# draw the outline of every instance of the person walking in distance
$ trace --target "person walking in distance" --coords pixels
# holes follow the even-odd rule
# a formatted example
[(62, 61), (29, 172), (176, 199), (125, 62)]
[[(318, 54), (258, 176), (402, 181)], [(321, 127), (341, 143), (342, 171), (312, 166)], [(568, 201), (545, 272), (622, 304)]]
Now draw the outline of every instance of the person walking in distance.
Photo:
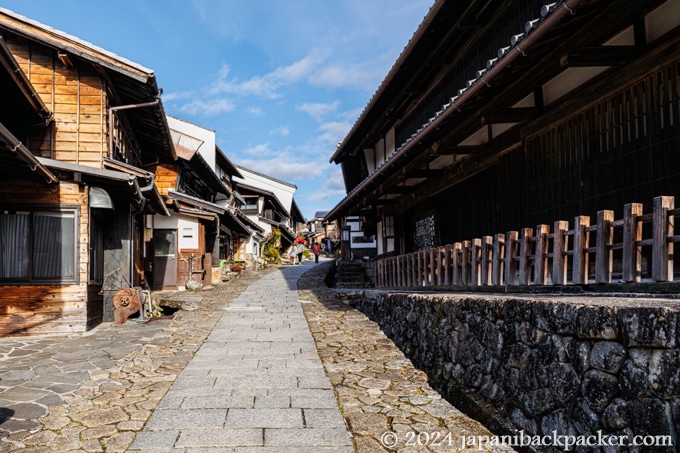
[(315, 263), (318, 263), (319, 257), (321, 250), (320, 244), (316, 243), (313, 246), (312, 250), (315, 257)]

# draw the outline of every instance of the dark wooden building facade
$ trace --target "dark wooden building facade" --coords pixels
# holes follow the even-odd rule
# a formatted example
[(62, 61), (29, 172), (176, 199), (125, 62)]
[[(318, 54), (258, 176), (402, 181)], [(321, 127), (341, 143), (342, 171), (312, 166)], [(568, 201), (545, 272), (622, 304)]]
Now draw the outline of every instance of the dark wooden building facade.
[(594, 216), (598, 210), (611, 209), (619, 219), (625, 203), (638, 202), (651, 206), (653, 196), (680, 194), (680, 2), (653, 0), (630, 2), (609, 2), (600, 0), (543, 2), (532, 0), (463, 2), (440, 0), (433, 7), (351, 130), (330, 160), (341, 165), (348, 194), (326, 217), (331, 220), (350, 215), (363, 215), (378, 240), (379, 253), (403, 254), (464, 240), (585, 215)]

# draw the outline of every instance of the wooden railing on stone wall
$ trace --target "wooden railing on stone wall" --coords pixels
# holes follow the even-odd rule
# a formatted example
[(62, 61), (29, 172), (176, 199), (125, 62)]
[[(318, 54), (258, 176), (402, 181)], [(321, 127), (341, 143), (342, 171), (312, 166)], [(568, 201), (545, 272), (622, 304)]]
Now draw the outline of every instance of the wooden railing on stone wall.
[(613, 211), (599, 211), (594, 226), (588, 216), (576, 216), (571, 228), (568, 221), (555, 221), (551, 232), (550, 225), (538, 225), (535, 230), (531, 228), (483, 237), (412, 253), (378, 259), (376, 263), (376, 286), (380, 288), (404, 288), (438, 286), (472, 286), (561, 285), (599, 283), (610, 283), (614, 280), (624, 282), (640, 282), (643, 275), (643, 267), (651, 281), (668, 282), (673, 280), (673, 244), (680, 241), (680, 235), (674, 235), (674, 216), (680, 214), (680, 209), (674, 209), (674, 196), (655, 197), (652, 212), (644, 215), (642, 203), (625, 204), (622, 219), (614, 219)]

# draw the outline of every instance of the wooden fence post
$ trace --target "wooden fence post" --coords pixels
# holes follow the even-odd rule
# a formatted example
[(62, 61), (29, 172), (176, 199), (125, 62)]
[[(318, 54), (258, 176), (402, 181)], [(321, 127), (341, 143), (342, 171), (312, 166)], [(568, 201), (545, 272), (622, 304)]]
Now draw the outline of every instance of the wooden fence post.
[(436, 267), (435, 258), (435, 249), (431, 247), (426, 253), (428, 263), (426, 267), (427, 271), (427, 286), (431, 286), (435, 285), (436, 281), (435, 271)]
[(414, 287), (415, 285), (415, 279), (414, 275), (415, 271), (414, 254), (410, 252), (407, 256), (407, 271), (408, 287)]
[(569, 229), (569, 225), (568, 221), (557, 221), (554, 223), (553, 240), (553, 256), (552, 281), (554, 285), (566, 285), (567, 281), (567, 257), (565, 253), (568, 247), (568, 239), (565, 233)]
[(613, 251), (608, 247), (612, 244), (613, 238), (613, 230), (610, 224), (614, 219), (614, 212), (609, 210), (604, 210), (597, 213), (596, 261), (595, 261), (596, 283), (611, 283), (612, 279), (612, 263)]
[(461, 281), (461, 263), (462, 247), (462, 243), (458, 242), (453, 244), (452, 267), (452, 285), (459, 286), (463, 284)]
[(505, 245), (505, 234), (496, 234), (493, 238), (493, 252), (492, 273), (491, 284), (496, 286), (497, 285), (503, 285), (503, 269)]
[(654, 197), (653, 218), (653, 233), (652, 256), (652, 279), (655, 281), (672, 281), (673, 277), (673, 243), (668, 243), (668, 237), (674, 235), (673, 218), (668, 217), (668, 210), (674, 209), (674, 197), (669, 196)]
[(491, 268), (493, 248), (493, 238), (489, 236), (482, 237), (481, 258), (481, 285), (485, 286), (489, 286), (491, 283)]
[(504, 281), (505, 285), (509, 285), (513, 286), (517, 284), (516, 276), (517, 272), (517, 264), (514, 259), (518, 253), (518, 245), (516, 242), (518, 239), (518, 231), (511, 231), (506, 234), (505, 253), (505, 274)]
[(547, 285), (547, 280), (548, 260), (546, 255), (547, 251), (547, 235), (550, 234), (550, 225), (538, 225), (536, 229), (536, 242), (535, 249), (534, 272), (534, 284), (539, 285)]
[(461, 286), (468, 286), (470, 283), (470, 255), (471, 241), (462, 241), (461, 258)]
[(586, 284), (588, 277), (588, 261), (585, 249), (588, 245), (589, 233), (585, 231), (586, 227), (590, 226), (590, 216), (576, 216), (574, 222), (573, 259), (572, 272), (573, 274), (572, 279), (574, 284)]
[(643, 215), (643, 205), (639, 203), (631, 203), (624, 206), (623, 240), (622, 257), (622, 277), (625, 282), (639, 282), (641, 279), (641, 247), (635, 243), (642, 239), (642, 229), (638, 227), (637, 216)]
[(533, 236), (533, 228), (523, 228), (521, 232), (519, 248), (519, 285), (529, 285), (531, 274), (530, 269), (531, 271), (529, 256), (531, 252), (531, 239)]
[(451, 267), (452, 261), (453, 246), (450, 244), (445, 245), (444, 268), (445, 268), (444, 275), (444, 286), (448, 286), (452, 284), (452, 271)]
[(481, 268), (481, 239), (479, 238), (472, 239), (470, 253), (471, 253), (470, 266), (470, 284), (473, 286), (480, 286)]
[(445, 246), (439, 246), (436, 251), (436, 269), (437, 277), (436, 282), (437, 286), (441, 286), (444, 284), (443, 265), (443, 259), (445, 252)]

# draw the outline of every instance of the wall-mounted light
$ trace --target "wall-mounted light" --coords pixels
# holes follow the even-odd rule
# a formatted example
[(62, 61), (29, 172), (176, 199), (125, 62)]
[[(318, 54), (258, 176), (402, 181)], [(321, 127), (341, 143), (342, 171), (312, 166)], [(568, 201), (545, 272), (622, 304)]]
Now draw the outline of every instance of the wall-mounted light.
[(498, 60), (498, 58), (494, 58), (487, 60), (486, 65), (487, 70), (491, 69), (491, 68)]
[(511, 47), (509, 46), (505, 47), (503, 47), (498, 50), (498, 56), (499, 60), (501, 58), (508, 53)]
[(476, 72), (476, 80), (480, 80), (483, 76), (487, 69), (481, 69)]
[(466, 87), (469, 89), (473, 84), (477, 82), (477, 79), (471, 79), (466, 82)]
[(458, 90), (458, 96), (462, 96), (465, 92), (466, 90), (467, 92), (467, 88), (462, 88)]

